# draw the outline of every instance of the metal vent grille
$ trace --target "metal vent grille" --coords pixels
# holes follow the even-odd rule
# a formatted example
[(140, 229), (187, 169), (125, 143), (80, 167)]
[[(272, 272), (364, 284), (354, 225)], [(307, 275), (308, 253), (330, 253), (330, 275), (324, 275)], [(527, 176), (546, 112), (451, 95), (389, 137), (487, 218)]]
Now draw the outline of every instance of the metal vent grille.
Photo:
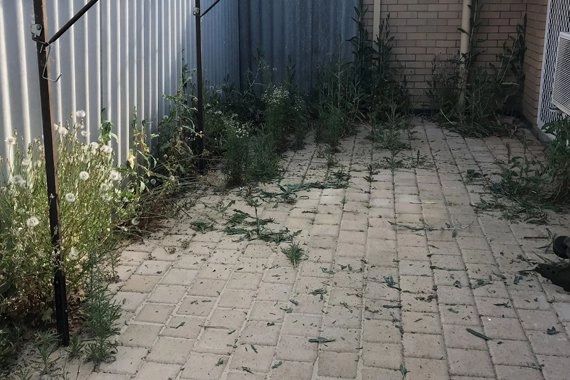
[(570, 116), (570, 33), (561, 33), (558, 44), (558, 50), (555, 73), (552, 96), (552, 103), (561, 110)]
[(559, 118), (560, 114), (558, 109), (552, 103), (553, 88), (559, 39), (560, 33), (565, 32), (570, 32), (570, 1), (566, 0), (550, 0), (547, 15), (546, 33), (544, 47), (543, 71), (542, 72), (540, 101), (539, 108), (538, 123), (540, 128), (547, 123)]

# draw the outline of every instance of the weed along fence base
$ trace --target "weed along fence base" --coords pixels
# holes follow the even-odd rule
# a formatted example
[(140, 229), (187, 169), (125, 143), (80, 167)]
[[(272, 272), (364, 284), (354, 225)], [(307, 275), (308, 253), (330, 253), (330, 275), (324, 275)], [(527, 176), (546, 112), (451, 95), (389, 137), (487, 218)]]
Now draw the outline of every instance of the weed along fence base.
[[(385, 2), (373, 0), (167, 0), (88, 0), (15, 2), (0, 0), (0, 104), (2, 175), (0, 179), (0, 378), (254, 378), (284, 379), (417, 377), (556, 378), (570, 370), (569, 300), (570, 276), (564, 244), (570, 235), (570, 118), (561, 112), (540, 130), (524, 119), (534, 90), (528, 82), (537, 49), (536, 1)], [(563, 101), (564, 91), (556, 81), (556, 103)], [(551, 137), (546, 145), (533, 136), (542, 133)]]

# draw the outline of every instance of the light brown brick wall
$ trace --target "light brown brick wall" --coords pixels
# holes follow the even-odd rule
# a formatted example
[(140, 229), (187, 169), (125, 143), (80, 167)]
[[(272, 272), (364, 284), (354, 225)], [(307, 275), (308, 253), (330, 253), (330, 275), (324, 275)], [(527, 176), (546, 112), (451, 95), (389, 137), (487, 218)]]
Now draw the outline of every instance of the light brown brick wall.
[(528, 19), (526, 45), (527, 43), (527, 52), (525, 58), (525, 88), (523, 100), (523, 113), (526, 119), (534, 125), (536, 125), (540, 90), (540, 84), (542, 68), (546, 17), (548, 0), (527, 0), (527, 15)]
[[(461, 35), (458, 29), (461, 24), (462, 0), (380, 0), (381, 19), (390, 15), (390, 27), (395, 38), (394, 43), (395, 58), (403, 65), (414, 107), (427, 108), (431, 105), (425, 94), (431, 74), (433, 58), (438, 56), (444, 59), (458, 56)], [(521, 23), (525, 13), (529, 14), (528, 32), (529, 42), (528, 60), (525, 66), (527, 72), (526, 87), (524, 100), (526, 117), (533, 121), (532, 114), (536, 115), (536, 101), (538, 97), (538, 83), (540, 79), (542, 44), (547, 0), (484, 0), (481, 16), (481, 25), (478, 36), (485, 41), (479, 45), (484, 52), (479, 58), (479, 62), (495, 62), (497, 55), (501, 53), (503, 44), (510, 34), (515, 34), (517, 24)], [(369, 12), (367, 19), (370, 30), (373, 30), (374, 0), (364, 0), (364, 4), (368, 6)]]

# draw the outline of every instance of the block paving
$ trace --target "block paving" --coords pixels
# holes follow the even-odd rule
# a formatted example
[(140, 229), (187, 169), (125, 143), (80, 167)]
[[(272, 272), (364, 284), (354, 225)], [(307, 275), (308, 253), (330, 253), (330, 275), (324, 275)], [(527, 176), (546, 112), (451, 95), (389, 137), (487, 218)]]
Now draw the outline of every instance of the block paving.
[[(261, 218), (273, 218), (273, 225), (301, 231), (296, 239), (306, 251), (306, 259), (295, 269), (280, 250), (289, 245), (241, 240), (239, 235), (227, 235), (222, 230), (233, 209), (254, 213), (237, 189), (226, 192), (202, 194), (186, 215), (165, 221), (163, 230), (125, 248), (119, 270), (120, 282), (112, 285), (123, 308), (122, 327), (116, 361), (102, 365), (95, 372), (88, 364), (71, 365), (73, 377), (92, 379), (397, 379), (486, 379), (549, 380), (570, 378), (570, 294), (529, 271), (537, 263), (557, 259), (543, 248), (549, 243), (549, 233), (570, 234), (569, 216), (551, 213), (549, 226), (507, 222), (494, 213), (476, 213), (474, 206), (488, 190), (467, 178), (469, 169), (495, 178), (499, 168), (495, 161), (523, 152), (523, 144), (516, 138), (465, 139), (422, 119), (414, 119), (412, 149), (403, 153), (413, 158), (422, 157), (423, 164), (416, 168), (378, 169), (370, 179), (368, 165), (388, 162), (390, 154), (372, 145), (365, 129), (342, 141), (336, 167), (329, 168), (322, 148), (310, 142), (301, 151), (285, 153), (281, 185), (323, 181), (328, 173), (342, 167), (351, 177), (347, 188), (306, 189), (299, 192), (295, 203), (267, 201), (259, 209)], [(192, 220), (215, 220), (217, 229), (203, 233), (193, 230)], [(539, 158), (543, 147), (530, 137), (526, 148)], [(276, 184), (262, 185), (268, 191), (276, 191)], [(236, 201), (226, 212), (219, 207)]]

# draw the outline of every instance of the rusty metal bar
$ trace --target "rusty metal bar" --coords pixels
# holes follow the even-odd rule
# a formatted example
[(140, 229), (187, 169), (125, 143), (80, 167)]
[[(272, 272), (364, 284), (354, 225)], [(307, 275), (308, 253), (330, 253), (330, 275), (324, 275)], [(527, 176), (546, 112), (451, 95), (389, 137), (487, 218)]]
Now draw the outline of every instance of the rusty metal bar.
[(55, 42), (72, 26), (92, 7), (100, 0), (92, 0), (78, 11), (68, 22), (55, 33), (53, 37), (52, 37), (47, 41), (47, 45), (50, 45)]
[(34, 38), (36, 41), (42, 120), (47, 187), (47, 192), (49, 208), (49, 219), (54, 270), (54, 277), (53, 281), (56, 324), (61, 343), (66, 347), (69, 343), (69, 330), (68, 307), (66, 291), (66, 280), (63, 268), (63, 256), (61, 250), (61, 244), (57, 174), (57, 154), (54, 144), (54, 131), (52, 127), (52, 118), (50, 106), (50, 94), (49, 81), (43, 71), (47, 72), (48, 64), (48, 52), (44, 41), (47, 34), (47, 23), (46, 6), (43, 0), (34, 0), (35, 26)]
[(204, 175), (206, 168), (204, 153), (204, 110), (203, 77), (202, 47), (201, 26), (201, 0), (195, 0), (195, 6), (194, 10), (195, 22), (196, 54), (197, 68), (197, 103), (196, 126), (196, 136), (197, 134), (196, 148), (198, 156), (197, 167), (199, 173)]
[(221, 0), (216, 0), (214, 3), (203, 12), (202, 12), (200, 17), (202, 18), (202, 17), (206, 16), (206, 14), (210, 12)]

